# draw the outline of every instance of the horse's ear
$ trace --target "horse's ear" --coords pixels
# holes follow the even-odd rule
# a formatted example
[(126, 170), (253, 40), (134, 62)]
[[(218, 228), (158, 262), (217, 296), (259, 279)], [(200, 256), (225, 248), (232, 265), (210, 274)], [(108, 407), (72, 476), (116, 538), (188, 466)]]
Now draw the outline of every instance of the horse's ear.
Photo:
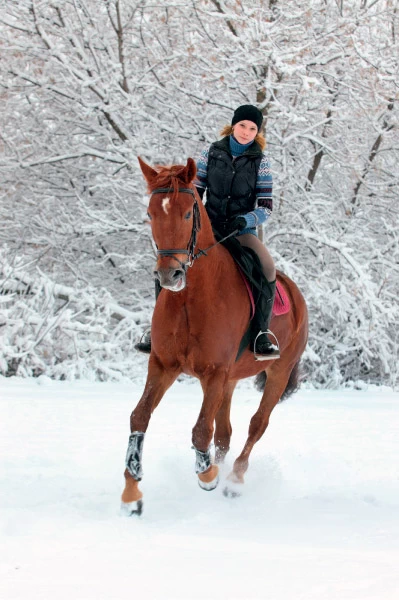
[(185, 177), (186, 183), (191, 183), (194, 179), (196, 177), (197, 169), (195, 161), (190, 157), (187, 160), (187, 162), (185, 170)]
[(138, 159), (140, 167), (147, 182), (149, 185), (158, 174), (158, 172), (150, 166), (147, 164), (138, 156)]

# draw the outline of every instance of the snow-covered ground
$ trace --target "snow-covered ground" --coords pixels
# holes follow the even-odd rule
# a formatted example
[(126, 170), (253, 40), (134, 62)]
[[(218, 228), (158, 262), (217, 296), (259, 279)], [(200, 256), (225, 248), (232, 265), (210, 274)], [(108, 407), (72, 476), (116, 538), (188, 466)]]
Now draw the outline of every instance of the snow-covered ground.
[[(399, 594), (399, 394), (386, 389), (329, 392), (303, 390), (275, 409), (269, 429), (253, 451), (243, 497), (229, 500), (222, 495), (223, 483), (212, 493), (200, 490), (194, 472), (194, 453), (191, 447), (191, 430), (199, 410), (201, 398), (199, 384), (187, 382), (175, 384), (154, 414), (144, 443), (143, 516), (129, 519), (119, 515), (119, 497), (123, 487), (124, 459), (129, 431), (129, 414), (142, 393), (139, 385), (79, 382), (75, 383), (1, 378), (0, 391), (0, 600), (132, 600), (139, 599), (396, 600)], [(232, 416), (233, 438), (224, 476), (244, 443), (250, 417), (255, 411), (261, 395), (244, 385), (236, 392)]]

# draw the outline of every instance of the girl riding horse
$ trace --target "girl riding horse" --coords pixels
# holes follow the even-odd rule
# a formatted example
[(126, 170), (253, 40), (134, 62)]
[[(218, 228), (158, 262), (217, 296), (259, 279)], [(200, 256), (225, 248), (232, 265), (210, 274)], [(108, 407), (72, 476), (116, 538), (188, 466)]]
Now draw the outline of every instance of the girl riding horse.
[[(264, 304), (265, 309), (260, 316), (259, 323), (261, 330), (256, 337), (254, 352), (258, 360), (276, 359), (280, 357), (279, 348), (269, 340), (268, 335), (276, 287), (276, 270), (272, 256), (258, 237), (256, 227), (266, 222), (272, 211), (272, 180), (269, 161), (264, 151), (266, 142), (261, 132), (263, 114), (253, 105), (242, 105), (235, 110), (231, 124), (224, 127), (221, 134), (225, 137), (203, 150), (197, 164), (197, 176), (194, 183), (201, 198), (206, 194), (206, 209), (215, 232), (222, 238), (236, 230), (239, 243), (253, 250), (259, 258), (263, 273), (268, 283), (269, 298)], [(151, 336), (148, 332), (140, 343), (136, 344), (136, 349), (146, 353), (151, 352)], [(156, 279), (156, 298), (161, 288)]]

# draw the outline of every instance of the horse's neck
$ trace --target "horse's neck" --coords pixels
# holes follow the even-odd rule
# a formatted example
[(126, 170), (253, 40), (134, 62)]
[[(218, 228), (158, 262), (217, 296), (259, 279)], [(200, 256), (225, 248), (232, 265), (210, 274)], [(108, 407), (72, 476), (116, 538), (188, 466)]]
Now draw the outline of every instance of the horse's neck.
[(206, 254), (202, 254), (198, 256), (193, 265), (189, 270), (188, 275), (188, 291), (190, 296), (193, 295), (201, 301), (205, 291), (211, 288), (214, 290), (219, 290), (223, 282), (228, 281), (228, 270), (229, 266), (228, 255), (220, 245), (213, 245), (217, 242), (213, 240), (213, 244), (209, 244), (206, 246), (197, 245), (197, 251), (206, 249)]
[(197, 244), (197, 252), (198, 248), (203, 249), (211, 247), (217, 243), (214, 235), (212, 225), (204, 205), (201, 200), (199, 206), (201, 225), (200, 229), (198, 233)]
[[(212, 226), (203, 204), (200, 209), (201, 223), (201, 228), (198, 235), (195, 253), (199, 253), (190, 270), (189, 277), (189, 286), (193, 292), (195, 288), (195, 295), (200, 298), (206, 288), (217, 285), (223, 274), (224, 269), (228, 268), (226, 261), (226, 253), (224, 248), (216, 241), (213, 231)], [(200, 254), (202, 250), (205, 254)]]

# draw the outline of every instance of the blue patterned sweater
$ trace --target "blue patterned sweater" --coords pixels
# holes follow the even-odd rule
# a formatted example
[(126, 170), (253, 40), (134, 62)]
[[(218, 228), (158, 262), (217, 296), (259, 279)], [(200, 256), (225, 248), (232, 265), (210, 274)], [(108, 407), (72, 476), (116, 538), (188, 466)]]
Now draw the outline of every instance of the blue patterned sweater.
[[(272, 177), (270, 169), (270, 164), (267, 156), (264, 153), (258, 170), (256, 186), (256, 208), (252, 211), (243, 215), (247, 222), (247, 227), (254, 228), (258, 225), (265, 223), (272, 211)], [(208, 184), (207, 177), (207, 169), (209, 148), (205, 148), (201, 153), (197, 163), (197, 176), (193, 184), (200, 190), (205, 190)], [(243, 154), (252, 143), (244, 145), (237, 142), (233, 136), (230, 136), (230, 149), (233, 159)]]

